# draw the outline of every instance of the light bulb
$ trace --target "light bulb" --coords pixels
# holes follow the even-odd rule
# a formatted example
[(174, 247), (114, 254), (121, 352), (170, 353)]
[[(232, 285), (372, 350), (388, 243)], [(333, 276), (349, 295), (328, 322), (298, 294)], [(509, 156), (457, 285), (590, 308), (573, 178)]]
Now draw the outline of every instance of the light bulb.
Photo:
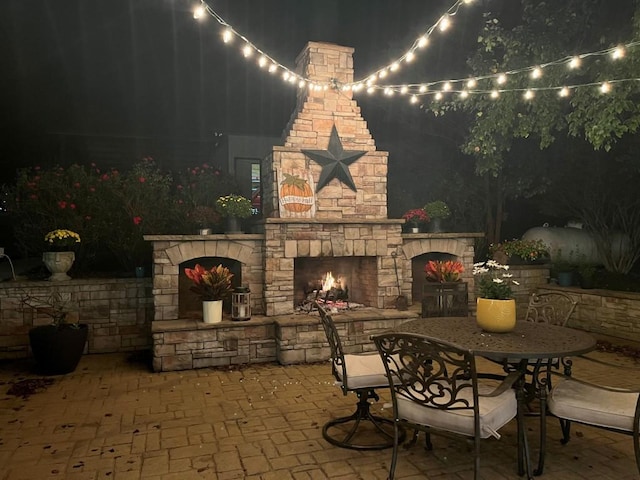
[(250, 45), (245, 45), (243, 48), (242, 52), (244, 57), (247, 58), (251, 56), (253, 50)]
[(390, 69), (391, 71), (395, 71), (398, 70), (399, 66), (400, 65), (396, 62), (392, 63), (394, 64), (391, 64)]
[(406, 94), (408, 91), (408, 87), (405, 85), (404, 84), (401, 88), (400, 93), (402, 94)]
[(415, 95), (412, 95), (410, 99), (410, 102), (413, 103), (417, 103), (418, 99), (419, 98)]
[(423, 48), (427, 46), (429, 42), (428, 38), (426, 36), (422, 36), (418, 39), (417, 44), (417, 45), (419, 48)]
[(501, 85), (505, 84), (507, 80), (507, 76), (504, 74), (500, 74), (497, 78), (497, 82), (500, 86)]
[(490, 95), (491, 97), (491, 98), (495, 99), (499, 97), (499, 92), (496, 90), (492, 90)]
[(367, 93), (372, 94), (374, 93), (375, 89), (374, 87), (370, 87), (367, 89)]
[(233, 34), (231, 30), (230, 29), (226, 29), (223, 33), (223, 41), (224, 43), (228, 43), (232, 41), (233, 37)]
[(624, 47), (620, 46), (617, 46), (611, 53), (612, 58), (615, 60), (622, 58), (625, 56), (625, 51)]
[(259, 64), (260, 68), (264, 68), (266, 66), (267, 62), (267, 60), (265, 56), (261, 56), (258, 61), (258, 66)]
[(444, 91), (450, 91), (452, 87), (450, 81), (449, 83), (448, 81), (444, 83), (442, 89)]
[(387, 73), (386, 69), (379, 71), (378, 77), (381, 79), (385, 77), (386, 77)]
[(288, 79), (289, 83), (293, 83), (292, 84), (296, 82), (297, 78), (296, 76), (292, 75), (290, 75)]
[(199, 19), (203, 18), (206, 12), (205, 7), (202, 5), (195, 7), (193, 14), (194, 19)]
[(269, 66), (268, 71), (270, 73), (274, 73), (277, 69), (277, 65), (273, 63)]
[(536, 67), (532, 70), (531, 74), (531, 78), (536, 79), (540, 78), (542, 75), (542, 70), (540, 67)]
[(443, 32), (447, 30), (450, 26), (450, 21), (449, 17), (445, 15), (446, 16), (443, 16), (438, 24), (438, 26), (439, 30)]
[(377, 76), (374, 74), (368, 78), (367, 82), (369, 85), (373, 83), (377, 80)]
[(533, 99), (534, 95), (534, 92), (531, 90), (526, 90), (523, 95), (525, 100), (528, 100)]
[(387, 87), (384, 90), (384, 94), (388, 96), (392, 96), (394, 93), (394, 92), (391, 88)]
[(571, 69), (575, 69), (580, 67), (581, 63), (581, 58), (578, 56), (573, 56), (569, 63), (569, 68)]
[(459, 97), (463, 99), (467, 98), (469, 94), (467, 90), (462, 90), (459, 95)]
[(304, 87), (306, 83), (305, 80), (300, 80), (298, 84), (299, 89)]
[(603, 93), (609, 93), (611, 90), (611, 86), (609, 82), (603, 82), (600, 87), (600, 91)]
[(442, 93), (441, 92), (437, 92), (434, 97), (436, 101), (437, 100), (441, 100), (443, 97)]
[(412, 52), (414, 51), (410, 51), (406, 53), (405, 57), (405, 61), (408, 63), (412, 62), (414, 60), (415, 56), (416, 55)]
[(559, 96), (561, 97), (565, 97), (569, 96), (570, 91), (569, 90), (567, 87), (562, 87), (559, 92)]
[(428, 88), (426, 85), (421, 85), (419, 88), (419, 92), (422, 93), (426, 92)]
[(474, 78), (472, 78), (468, 80), (466, 84), (468, 89), (469, 88), (471, 89), (476, 87), (477, 83), (476, 79)]
[(290, 75), (291, 74), (287, 71), (286, 70), (283, 74), (283, 78), (285, 81), (289, 79)]

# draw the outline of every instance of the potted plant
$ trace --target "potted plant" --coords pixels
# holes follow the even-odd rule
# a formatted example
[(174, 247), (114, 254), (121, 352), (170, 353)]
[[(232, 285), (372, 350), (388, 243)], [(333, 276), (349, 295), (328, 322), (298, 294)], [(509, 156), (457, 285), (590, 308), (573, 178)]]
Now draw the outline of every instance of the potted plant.
[(541, 240), (513, 239), (499, 243), (490, 247), (490, 251), (494, 259), (499, 263), (520, 264), (530, 264), (541, 263), (547, 260), (549, 256), (549, 250), (545, 243)]
[(595, 264), (589, 261), (586, 255), (582, 254), (579, 259), (575, 267), (579, 275), (579, 279), (580, 287), (584, 289), (590, 289), (594, 288), (595, 280), (597, 269)]
[(216, 209), (223, 217), (227, 218), (227, 233), (240, 233), (241, 231), (239, 219), (247, 218), (251, 216), (252, 212), (252, 208), (251, 201), (245, 197), (235, 194), (231, 194), (229, 195), (221, 196), (216, 201)]
[(511, 331), (515, 327), (516, 321), (516, 308), (511, 285), (520, 285), (517, 281), (513, 280), (513, 276), (509, 271), (509, 266), (500, 264), (493, 260), (474, 264), (473, 275), (477, 276), (478, 280), (476, 285), (478, 293), (477, 304), (477, 312), (476, 316), (478, 325), (485, 331), (498, 333)]
[(65, 229), (57, 229), (47, 233), (44, 238), (45, 246), (45, 250), (43, 253), (43, 261), (48, 270), (51, 272), (50, 281), (55, 281), (68, 280), (71, 278), (67, 274), (75, 259), (75, 252), (72, 250), (81, 243), (80, 235), (73, 231)]
[(431, 232), (437, 233), (442, 231), (441, 223), (443, 219), (447, 218), (451, 215), (451, 211), (445, 202), (441, 200), (437, 200), (428, 203), (423, 207), (428, 216), (430, 220), (429, 226)]
[(418, 233), (420, 226), (429, 222), (429, 217), (423, 208), (416, 208), (415, 209), (411, 209), (404, 213), (402, 217), (406, 222), (411, 233)]
[(211, 227), (220, 222), (220, 215), (214, 207), (203, 205), (196, 205), (189, 214), (191, 219), (196, 223), (199, 228), (199, 233), (202, 235), (206, 235), (211, 233)]
[[(88, 334), (88, 325), (78, 323), (77, 312), (73, 312), (71, 308), (71, 293), (63, 294), (55, 289), (50, 295), (41, 297), (30, 294), (24, 294), (21, 300), (22, 304), (31, 307), (37, 314), (43, 314), (51, 318), (51, 323), (34, 327), (29, 332), (30, 345), (40, 373), (52, 375), (65, 374), (74, 371), (78, 364), (84, 349)], [(71, 316), (75, 316), (75, 321), (70, 321)]]
[(219, 323), (222, 319), (222, 306), (223, 300), (229, 296), (232, 291), (232, 281), (233, 275), (228, 268), (221, 264), (208, 270), (197, 263), (193, 269), (185, 268), (185, 275), (194, 283), (189, 289), (199, 295), (203, 302), (203, 319), (205, 323)]
[(460, 274), (464, 272), (464, 267), (461, 262), (449, 260), (445, 261), (438, 261), (430, 260), (425, 266), (425, 274), (428, 281), (441, 283), (450, 282), (456, 282), (460, 281)]
[(552, 263), (552, 269), (560, 286), (569, 287), (573, 285), (574, 278), (573, 280), (576, 262), (574, 260), (574, 253), (572, 250), (567, 256), (563, 256), (561, 249), (558, 249)]

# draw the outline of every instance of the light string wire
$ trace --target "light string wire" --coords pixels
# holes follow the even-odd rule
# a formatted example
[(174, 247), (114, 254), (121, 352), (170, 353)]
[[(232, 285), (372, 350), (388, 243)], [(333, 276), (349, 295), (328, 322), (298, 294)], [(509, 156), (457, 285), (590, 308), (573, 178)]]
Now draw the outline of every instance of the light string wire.
[(200, 6), (194, 10), (194, 18), (199, 19), (206, 13), (213, 17), (224, 29), (223, 38), (226, 44), (231, 40), (231, 34), (246, 44), (243, 50), (244, 57), (250, 57), (255, 51), (260, 55), (259, 66), (262, 68), (268, 65), (268, 72), (273, 73), (280, 69), (283, 73), (283, 78), (290, 83), (298, 83), (299, 88), (308, 84), (316, 88), (336, 88), (340, 87), (346, 90), (351, 89), (358, 90), (363, 84), (372, 85), (377, 79), (386, 77), (388, 73), (398, 71), (401, 62), (410, 63), (415, 59), (417, 51), (427, 46), (430, 38), (437, 27), (443, 32), (449, 28), (452, 19), (458, 12), (463, 5), (472, 3), (476, 0), (458, 0), (442, 15), (438, 18), (437, 22), (430, 27), (414, 41), (410, 48), (402, 55), (390, 63), (359, 80), (339, 85), (335, 82), (315, 82), (296, 73), (259, 48), (245, 36), (240, 33), (221, 16), (204, 0), (200, 0)]
[[(485, 75), (474, 76), (465, 78), (437, 80), (419, 83), (378, 85), (373, 86), (373, 90), (382, 90), (388, 94), (389, 90), (402, 93), (412, 93), (419, 96), (433, 94), (438, 91), (428, 89), (435, 86), (440, 87), (442, 92), (457, 92), (466, 91), (470, 93), (478, 93), (478, 90), (474, 89), (476, 83), (485, 80), (494, 80), (498, 85), (506, 83), (508, 76), (524, 73), (531, 73), (534, 80), (542, 77), (542, 70), (551, 66), (566, 65), (577, 69), (582, 59), (594, 56), (611, 56), (615, 59), (623, 58), (626, 51), (640, 45), (640, 41), (632, 41), (625, 44), (597, 51), (568, 56), (538, 65), (531, 66)], [(604, 82), (571, 85), (544, 87), (529, 87), (528, 90), (550, 90), (566, 88), (576, 88), (582, 86), (600, 85)], [(458, 90), (453, 89), (455, 84), (465, 84), (466, 88)], [(621, 79), (616, 81), (610, 79), (609, 83), (637, 80), (635, 79)], [(502, 88), (497, 91), (516, 91), (525, 89), (506, 89)]]
[[(454, 79), (446, 79), (417, 83), (380, 85), (375, 83), (378, 79), (386, 77), (387, 73), (397, 71), (401, 62), (407, 63), (413, 60), (418, 49), (425, 47), (436, 28), (444, 31), (450, 26), (450, 18), (456, 15), (462, 5), (471, 3), (476, 0), (458, 0), (430, 27), (411, 46), (406, 53), (391, 63), (356, 81), (341, 84), (335, 79), (325, 83), (313, 81), (296, 73), (259, 48), (246, 37), (237, 31), (204, 0), (200, 0), (200, 5), (194, 12), (194, 18), (199, 19), (206, 13), (215, 19), (224, 28), (223, 39), (228, 44), (232, 35), (244, 41), (243, 55), (247, 58), (257, 52), (260, 56), (258, 63), (261, 68), (268, 66), (269, 73), (283, 70), (283, 79), (302, 88), (307, 85), (314, 89), (335, 89), (360, 91), (364, 86), (369, 94), (382, 90), (386, 96), (392, 96), (396, 93), (409, 94), (412, 103), (416, 103), (421, 96), (433, 95), (437, 101), (442, 99), (444, 94), (457, 93), (463, 98), (473, 94), (489, 94), (496, 99), (500, 93), (513, 92), (524, 92), (526, 99), (532, 99), (536, 91), (559, 91), (561, 96), (568, 96), (570, 91), (582, 87), (598, 86), (602, 93), (608, 93), (613, 84), (640, 81), (640, 78), (613, 79), (601, 82), (591, 82), (571, 85), (521, 88), (500, 88), (510, 76), (528, 72), (535, 80), (541, 76), (544, 69), (552, 66), (567, 65), (573, 69), (579, 68), (582, 60), (594, 56), (610, 55), (614, 59), (623, 58), (627, 50), (640, 45), (640, 41), (632, 41), (623, 45), (595, 51), (566, 56), (552, 61), (497, 73)], [(492, 89), (475, 89), (477, 82), (490, 79), (497, 83), (497, 87)], [(455, 89), (454, 85), (464, 83), (467, 87)], [(441, 90), (432, 90), (434, 86), (441, 86)]]

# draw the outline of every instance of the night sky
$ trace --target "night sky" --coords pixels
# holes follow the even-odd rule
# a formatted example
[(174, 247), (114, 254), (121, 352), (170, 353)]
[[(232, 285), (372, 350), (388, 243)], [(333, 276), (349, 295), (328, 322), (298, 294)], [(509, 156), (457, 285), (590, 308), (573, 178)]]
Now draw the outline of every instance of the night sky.
[[(295, 105), (295, 88), (257, 68), (256, 60), (246, 61), (239, 52), (239, 43), (229, 46), (221, 41), (219, 25), (210, 17), (203, 23), (193, 19), (192, 8), (199, 2), (182, 0), (1, 0), (0, 5), (0, 58), (2, 62), (0, 90), (2, 97), (2, 158), (17, 152), (34, 135), (54, 132), (206, 139), (215, 133), (280, 135)], [(454, 3), (450, 0), (415, 1), (349, 0), (231, 0), (210, 2), (211, 7), (249, 40), (292, 70), (296, 56), (308, 41), (326, 41), (354, 47), (357, 79), (403, 54), (419, 34), (428, 28)], [(445, 35), (435, 34), (428, 51), (409, 69), (390, 78), (388, 82), (419, 81), (464, 74), (464, 47), (474, 44), (482, 6), (465, 7), (457, 16), (454, 29)], [(387, 136), (408, 119), (395, 116), (420, 115), (416, 108), (409, 114), (404, 100), (391, 100), (402, 105), (387, 105), (388, 99), (358, 99), (373, 134)]]

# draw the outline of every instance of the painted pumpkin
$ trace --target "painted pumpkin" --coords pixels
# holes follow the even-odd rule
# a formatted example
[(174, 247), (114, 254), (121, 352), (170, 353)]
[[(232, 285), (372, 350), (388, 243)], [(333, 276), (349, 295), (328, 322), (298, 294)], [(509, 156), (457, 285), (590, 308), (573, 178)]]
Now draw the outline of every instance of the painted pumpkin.
[(298, 176), (288, 174), (283, 172), (284, 179), (281, 183), (280, 192), (280, 200), (283, 207), (290, 212), (305, 212), (311, 209), (313, 202), (313, 192), (307, 180), (303, 179)]

